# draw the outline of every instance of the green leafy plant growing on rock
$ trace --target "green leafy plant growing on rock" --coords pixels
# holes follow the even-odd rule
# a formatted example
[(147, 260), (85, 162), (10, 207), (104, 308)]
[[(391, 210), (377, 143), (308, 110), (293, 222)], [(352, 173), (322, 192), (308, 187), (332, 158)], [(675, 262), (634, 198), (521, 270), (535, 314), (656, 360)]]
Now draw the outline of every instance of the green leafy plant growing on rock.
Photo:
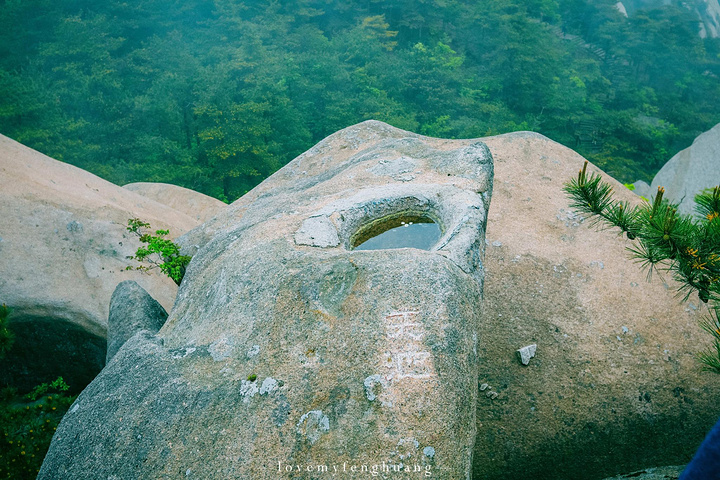
[(180, 247), (171, 240), (165, 237), (169, 234), (169, 230), (156, 230), (153, 235), (145, 230), (150, 228), (150, 224), (142, 221), (138, 218), (128, 219), (128, 231), (137, 235), (142, 243), (147, 245), (139, 247), (134, 255), (126, 258), (149, 263), (149, 265), (131, 266), (126, 267), (126, 270), (139, 270), (147, 272), (154, 268), (158, 268), (178, 285), (181, 283), (187, 266), (191, 260), (190, 256), (180, 254)]
[(713, 336), (713, 347), (697, 356), (704, 365), (704, 369), (720, 373), (720, 187), (703, 191), (695, 197), (697, 216), (678, 214), (678, 206), (664, 199), (664, 189), (660, 186), (654, 198), (640, 206), (635, 206), (613, 199), (611, 186), (603, 181), (597, 173), (587, 174), (587, 161), (576, 178), (566, 183), (564, 189), (572, 200), (572, 207), (594, 218), (596, 223), (608, 227), (618, 227), (631, 240), (635, 240), (635, 246), (630, 248), (633, 258), (651, 273), (661, 269), (670, 273), (681, 285), (680, 290), (686, 300), (695, 290), (703, 302), (710, 303), (710, 316), (702, 320), (701, 326)]
[(60, 377), (51, 383), (44, 383), (35, 388), (31, 393), (24, 396), (18, 396), (14, 388), (4, 388), (0, 397), (0, 479), (32, 479), (36, 478), (57, 426), (65, 413), (75, 400), (76, 396), (66, 395), (69, 386)]

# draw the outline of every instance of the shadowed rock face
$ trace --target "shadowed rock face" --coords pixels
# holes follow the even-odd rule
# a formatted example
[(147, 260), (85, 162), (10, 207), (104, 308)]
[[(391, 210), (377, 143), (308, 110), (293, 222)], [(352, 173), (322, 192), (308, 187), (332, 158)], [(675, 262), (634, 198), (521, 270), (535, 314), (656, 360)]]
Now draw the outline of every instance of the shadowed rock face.
[(71, 388), (70, 393), (77, 394), (99, 373), (105, 364), (106, 341), (104, 336), (97, 335), (78, 325), (63, 318), (52, 317), (52, 311), (45, 314), (24, 315), (14, 315), (10, 327), (15, 336), (13, 346), (8, 355), (0, 360), (0, 385), (10, 385), (22, 392), (28, 392), (43, 382), (51, 382), (61, 376)]
[[(476, 430), (477, 363), (483, 277), (484, 228), (492, 183), (492, 161), (487, 147), (481, 142), (429, 139), (371, 121), (340, 131), (301, 156), (223, 212), (184, 237), (185, 248), (196, 252), (167, 322), (157, 335), (142, 331), (129, 339), (71, 408), (57, 431), (39, 478), (260, 478), (317, 478), (317, 468), (384, 468), (403, 471), (380, 473), (391, 478), (417, 478), (430, 471), (433, 478), (470, 478)], [(399, 217), (430, 219), (442, 227), (441, 239), (428, 251), (409, 248), (365, 251), (353, 250), (357, 236), (374, 222)]]

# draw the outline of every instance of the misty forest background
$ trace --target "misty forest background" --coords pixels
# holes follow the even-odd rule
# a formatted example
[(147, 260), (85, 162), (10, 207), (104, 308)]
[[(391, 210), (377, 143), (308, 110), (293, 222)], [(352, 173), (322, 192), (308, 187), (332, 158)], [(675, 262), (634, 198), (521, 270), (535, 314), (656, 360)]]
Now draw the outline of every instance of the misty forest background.
[(53, 158), (71, 163), (120, 185), (137, 181), (165, 182), (184, 186), (231, 202), (296, 156), (336, 130), (371, 118), (426, 135), (451, 138), (488, 136), (518, 130), (534, 130), (572, 148), (621, 181), (650, 180), (663, 163), (720, 120), (720, 40), (698, 36), (698, 17), (680, 4), (635, 11), (626, 19), (615, 6), (616, 0), (395, 0), (289, 0), (285, 1), (179, 0), (108, 1), (82, 0), (3, 0), (0, 15), (0, 132)]

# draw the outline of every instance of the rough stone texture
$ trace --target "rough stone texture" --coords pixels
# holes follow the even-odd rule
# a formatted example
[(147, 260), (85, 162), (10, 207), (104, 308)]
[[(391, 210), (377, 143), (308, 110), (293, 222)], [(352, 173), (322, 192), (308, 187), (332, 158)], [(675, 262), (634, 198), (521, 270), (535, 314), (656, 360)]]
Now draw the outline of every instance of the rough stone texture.
[(517, 350), (517, 352), (520, 362), (524, 365), (529, 365), (530, 359), (534, 357), (536, 353), (537, 348), (537, 344), (533, 344), (521, 348)]
[(122, 188), (129, 190), (184, 213), (200, 222), (204, 222), (208, 220), (224, 209), (228, 205), (221, 201), (190, 189), (170, 184), (145, 182), (138, 182), (125, 185)]
[[(295, 465), (361, 466), (388, 465), (431, 472), (433, 478), (454, 479), (471, 477), (478, 383), (477, 356), (483, 276), (484, 228), (492, 183), (492, 161), (487, 147), (480, 142), (430, 139), (370, 121), (340, 131), (306, 152), (225, 210), (183, 238), (187, 249), (196, 251), (167, 322), (157, 335), (140, 331), (124, 345), (93, 383), (82, 393), (61, 423), (40, 473), (40, 479), (125, 478), (322, 478), (328, 474), (286, 472)], [(434, 218), (445, 233), (432, 251), (409, 249), (366, 251), (349, 250), (354, 232), (375, 219), (405, 211)], [(423, 472), (384, 473), (383, 478), (419, 478)], [(333, 229), (338, 240), (314, 244), (308, 240), (326, 239)]]
[(668, 466), (664, 467), (650, 468), (622, 475), (607, 478), (604, 480), (622, 480), (626, 479), (641, 480), (677, 480), (685, 467), (683, 466)]
[[(160, 274), (125, 271), (128, 261), (125, 256), (133, 254), (139, 245), (137, 238), (125, 231), (128, 218), (139, 217), (158, 228), (167, 228), (176, 236), (199, 224), (196, 220), (166, 206), (112, 184), (78, 168), (54, 160), (0, 135), (0, 210), (2, 214), (0, 225), (0, 302), (13, 307), (9, 325), (32, 343), (16, 342), (16, 347), (0, 366), (0, 382), (38, 384), (33, 371), (48, 370), (40, 378), (57, 377), (59, 367), (68, 367), (65, 372), (77, 371), (85, 360), (96, 359), (101, 363), (92, 368), (101, 368), (105, 357), (105, 342), (110, 296), (119, 282), (132, 278), (152, 293), (169, 310), (177, 293), (174, 282)], [(21, 369), (18, 354), (51, 359), (49, 364)], [(76, 356), (75, 360), (48, 354), (47, 349), (71, 356)]]
[(666, 163), (653, 179), (651, 186), (651, 194), (655, 195), (659, 186), (664, 186), (666, 197), (680, 203), (679, 211), (685, 213), (694, 213), (694, 196), (704, 189), (720, 185), (720, 123), (710, 130), (697, 137), (691, 146), (679, 152)]
[[(582, 157), (540, 135), (523, 132), (484, 139), (495, 159), (494, 195), (488, 216), (486, 261), (478, 263), (483, 246), (459, 248), (481, 238), (479, 231), (447, 226), (463, 222), (451, 215), (466, 205), (477, 228), (485, 205), (489, 182), (487, 162), (469, 162), (485, 149), (476, 141), (429, 140), (371, 121), (336, 133), (303, 155), (215, 217), (182, 237), (186, 249), (197, 252), (182, 286), (176, 308), (159, 334), (139, 333), (129, 341), (75, 403), (59, 429), (39, 478), (139, 477), (290, 478), (293, 474), (275, 471), (279, 462), (306, 464), (326, 457), (341, 464), (363, 461), (370, 447), (386, 453), (384, 441), (392, 443), (395, 457), (432, 465), (438, 478), (467, 478), (452, 462), (471, 457), (458, 446), (476, 428), (472, 478), (496, 480), (511, 478), (595, 480), (656, 465), (686, 463), (720, 414), (718, 376), (701, 371), (694, 354), (710, 343), (696, 322), (707, 310), (695, 297), (683, 305), (675, 295), (676, 284), (655, 276), (650, 284), (626, 255), (627, 242), (611, 231), (598, 232), (569, 208), (561, 186), (582, 167)], [(432, 199), (448, 208), (434, 213), (443, 219), (448, 250), (346, 251), (353, 229), (365, 219), (409, 206), (420, 208)], [(404, 404), (396, 399), (408, 391), (376, 353), (399, 353), (392, 334), (407, 332), (406, 343), (435, 358), (429, 374)], [(324, 218), (320, 226), (334, 225), (340, 244), (326, 247), (302, 245), (297, 234), (309, 218)], [(524, 366), (517, 361), (517, 346), (539, 344), (543, 353)], [(477, 381), (469, 386), (463, 376), (472, 370), (476, 348), (479, 365)], [(638, 202), (639, 198), (607, 176), (622, 199)], [(484, 270), (485, 307), (478, 311), (479, 285)], [(475, 405), (476, 424), (467, 425), (467, 405)], [(427, 183), (412, 201), (405, 188)], [(374, 187), (390, 201), (372, 203)], [(418, 169), (405, 171), (410, 160)]]
[[(677, 285), (668, 278), (654, 275), (650, 284), (638, 265), (629, 260), (625, 248), (631, 244), (612, 230), (598, 231), (570, 210), (561, 185), (581, 170), (584, 159), (576, 153), (537, 134), (521, 132), (483, 139), (493, 154), (495, 169), (493, 196), (488, 217), (484, 316), (479, 333), (480, 384), (489, 384), (499, 395), (494, 399), (480, 395), (477, 407), (478, 432), (474, 460), (474, 479), (499, 479), (515, 478), (593, 480), (658, 465), (687, 463), (720, 414), (720, 377), (701, 371), (694, 354), (709, 345), (710, 337), (698, 327), (698, 320), (708, 310), (694, 295), (687, 304), (675, 296)], [(534, 343), (542, 352), (525, 367), (517, 360), (515, 349)], [(636, 204), (641, 199), (605, 174), (618, 196)]]
[(106, 362), (109, 362), (126, 341), (139, 331), (144, 330), (156, 334), (165, 322), (168, 315), (165, 309), (144, 289), (134, 281), (129, 280), (120, 283), (111, 296), (108, 327)]

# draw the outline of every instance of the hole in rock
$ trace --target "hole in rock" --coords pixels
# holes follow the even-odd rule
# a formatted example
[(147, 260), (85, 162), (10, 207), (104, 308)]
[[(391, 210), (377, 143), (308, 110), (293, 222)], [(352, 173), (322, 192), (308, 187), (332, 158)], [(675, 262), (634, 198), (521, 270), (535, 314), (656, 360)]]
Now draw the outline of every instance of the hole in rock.
[(7, 328), (14, 333), (14, 343), (5, 357), (0, 360), (0, 388), (7, 386), (15, 387), (19, 393), (27, 393), (41, 383), (49, 383), (61, 376), (70, 387), (69, 394), (76, 394), (83, 390), (104, 367), (106, 352), (106, 339), (61, 318), (29, 316), (10, 317)]
[(376, 220), (361, 228), (353, 238), (352, 245), (354, 250), (371, 250), (405, 248), (415, 248), (429, 251), (438, 241), (443, 233), (440, 226), (432, 219), (425, 215), (417, 214), (402, 213), (384, 217)]

